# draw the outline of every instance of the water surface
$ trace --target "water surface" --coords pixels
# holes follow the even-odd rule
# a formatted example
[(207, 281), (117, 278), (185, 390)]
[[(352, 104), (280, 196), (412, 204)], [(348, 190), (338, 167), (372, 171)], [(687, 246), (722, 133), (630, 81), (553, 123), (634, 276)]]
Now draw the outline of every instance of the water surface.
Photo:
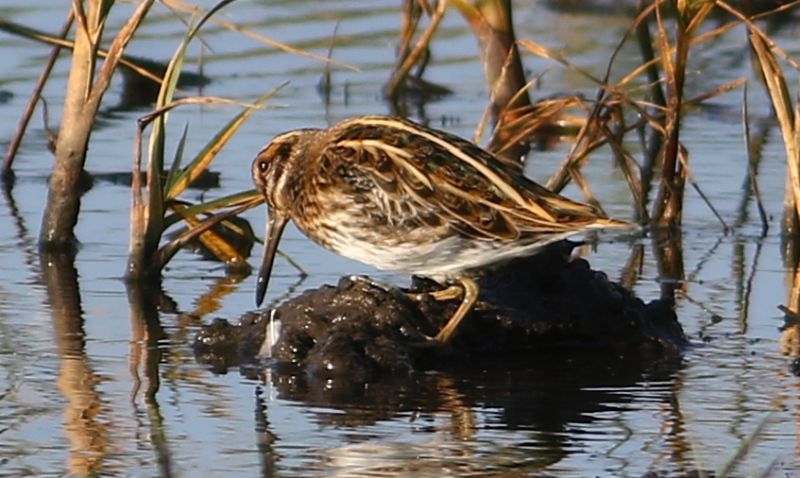
[[(687, 280), (675, 308), (693, 346), (678, 363), (640, 364), (625, 358), (601, 361), (571, 356), (513, 365), (480, 362), (459, 373), (427, 373), (398, 385), (387, 379), (366, 386), (335, 382), (322, 384), (269, 372), (215, 374), (195, 361), (190, 343), (201, 326), (219, 316), (232, 320), (253, 307), (254, 278), (228, 279), (223, 268), (189, 253), (178, 254), (164, 275), (162, 305), (156, 310), (135, 310), (121, 279), (127, 256), (130, 192), (126, 186), (101, 181), (85, 196), (77, 233), (82, 243), (75, 270), (78, 287), (48, 292), (43, 280), (49, 258), (39, 256), (35, 246), (52, 158), (38, 111), (14, 166), (18, 177), (12, 195), (1, 199), (0, 221), (0, 476), (256, 476), (395, 476), (412, 473), (419, 476), (640, 476), (650, 470), (668, 473), (720, 469), (755, 429), (765, 424), (737, 471), (754, 477), (776, 460), (776, 477), (798, 472), (799, 379), (789, 371), (793, 353), (778, 305), (789, 303), (793, 282), (783, 263), (779, 230), (785, 169), (783, 147), (758, 84), (751, 81), (749, 109), (767, 133), (759, 179), (770, 218), (770, 233), (762, 239), (755, 205), (749, 203), (742, 224), (727, 236), (694, 191), (687, 192), (683, 249)], [(352, 115), (388, 113), (380, 92), (392, 66), (400, 19), (398, 1), (362, 2), (239, 2), (223, 11), (223, 19), (324, 56), (338, 21), (333, 57), (358, 69), (333, 69), (333, 89), (327, 103), (316, 89), (325, 64), (276, 50), (213, 24), (203, 34), (207, 48), (192, 47), (190, 69), (201, 69), (212, 81), (201, 93), (250, 101), (286, 80), (291, 80), (274, 101), (276, 108), (256, 113), (213, 164), (221, 174), (220, 188), (188, 192), (189, 200), (210, 199), (250, 187), (249, 166), (252, 157), (274, 134), (297, 127), (322, 127)], [(736, 91), (689, 115), (682, 130), (695, 178), (729, 224), (737, 223), (747, 165), (740, 118), (741, 91)], [(470, 138), (487, 102), (475, 41), (462, 19), (452, 11), (437, 34), (426, 79), (452, 87), (454, 95), (413, 110), (415, 118)], [(599, 75), (630, 21), (622, 14), (599, 15), (549, 9), (536, 2), (515, 2), (518, 37), (535, 39)], [(278, 259), (267, 302), (358, 272), (401, 285), (407, 278), (384, 274), (324, 251), (290, 228), (281, 246), (311, 274), (301, 285), (291, 265)], [(14, 95), (0, 106), (0, 145), (7, 145), (49, 48), (0, 33), (0, 89)], [(135, 122), (147, 109), (116, 110), (122, 84), (118, 79), (106, 97), (105, 112), (92, 139), (87, 168), (96, 174), (130, 171)], [(688, 84), (693, 94), (742, 76), (752, 79), (744, 30), (737, 29), (694, 53)], [(585, 170), (589, 183), (610, 214), (629, 218), (631, 198), (607, 151), (594, 155)], [(166, 61), (182, 37), (184, 29), (159, 5), (129, 53)], [(236, 110), (209, 106), (173, 113), (174, 137), (188, 121), (190, 150), (197, 150)], [(55, 33), (66, 13), (63, 3), (5, 0), (0, 16)], [(566, 93), (595, 94), (591, 83), (542, 59), (525, 56), (525, 66), (534, 74), (550, 69), (533, 95), (537, 98)], [(633, 289), (646, 301), (658, 298), (662, 283), (649, 238), (634, 243), (644, 254)], [(594, 267), (619, 280), (633, 249), (629, 242), (601, 243), (588, 257)], [(545, 180), (570, 149), (565, 143), (532, 154), (527, 173)], [(52, 124), (58, 121), (69, 64), (65, 57), (45, 90)], [(799, 50), (795, 31), (790, 25), (769, 32), (790, 54)], [(617, 59), (620, 73), (639, 64), (633, 43)], [(245, 214), (257, 231), (263, 230), (264, 208)], [(109, 32), (121, 23), (131, 6), (116, 6)], [(77, 315), (63, 304), (79, 304)]]

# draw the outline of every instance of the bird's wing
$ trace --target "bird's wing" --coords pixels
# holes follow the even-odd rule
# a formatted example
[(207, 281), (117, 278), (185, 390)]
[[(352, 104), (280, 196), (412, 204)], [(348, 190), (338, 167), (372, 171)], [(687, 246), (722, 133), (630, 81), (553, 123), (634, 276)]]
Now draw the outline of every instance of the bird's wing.
[(322, 162), (333, 162), (335, 157), (349, 157), (350, 174), (360, 177), (366, 175), (384, 192), (383, 196), (398, 201), (409, 201), (412, 208), (422, 214), (434, 214), (444, 223), (469, 236), (486, 239), (513, 240), (523, 235), (560, 233), (583, 229), (604, 217), (596, 208), (567, 199), (505, 168), (489, 153), (477, 146), (454, 135), (434, 130), (400, 119), (384, 117), (367, 117), (340, 124), (321, 156)]

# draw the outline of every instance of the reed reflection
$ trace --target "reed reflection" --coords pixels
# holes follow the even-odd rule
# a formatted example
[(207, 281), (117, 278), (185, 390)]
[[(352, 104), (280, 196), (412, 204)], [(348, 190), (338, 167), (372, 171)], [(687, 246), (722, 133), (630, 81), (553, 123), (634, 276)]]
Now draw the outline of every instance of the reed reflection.
[[(405, 422), (419, 434), (419, 441), (387, 445), (384, 440), (362, 442), (359, 431), (343, 435), (355, 438), (315, 452), (317, 462), (311, 468), (332, 475), (342, 467), (351, 467), (371, 476), (384, 476), (389, 469), (396, 473), (429, 472), (445, 464), (460, 473), (491, 469), (512, 469), (520, 474), (540, 472), (568, 457), (575, 449), (568, 430), (589, 425), (606, 411), (615, 410), (634, 399), (635, 393), (618, 393), (643, 382), (668, 380), (680, 369), (680, 360), (648, 360), (635, 354), (623, 358), (619, 355), (587, 352), (583, 354), (544, 353), (541, 359), (512, 364), (507, 361), (481, 361), (481, 367), (466, 365), (455, 370), (399, 376), (383, 376), (367, 385), (342, 378), (328, 380), (277, 370), (269, 370), (263, 379), (276, 398), (303, 404), (313, 422), (323, 428), (366, 429), (386, 421)], [(280, 438), (269, 431), (267, 416), (269, 400), (265, 400), (255, 428), (263, 432), (261, 446), (264, 466), (275, 472), (284, 458), (274, 451), (282, 446)], [(519, 435), (517, 445), (490, 445), (480, 435), (494, 430), (512, 430)], [(663, 390), (664, 408), (677, 409), (672, 392)], [(673, 425), (673, 432), (682, 430), (679, 418)], [(668, 416), (667, 423), (674, 422), (679, 410)]]
[[(159, 285), (153, 286), (144, 283), (128, 284), (127, 288), (131, 329), (130, 356), (130, 371), (133, 383), (131, 394), (131, 402), (138, 424), (142, 426), (142, 417), (146, 417), (148, 432), (139, 434), (142, 447), (152, 447), (159, 467), (160, 476), (173, 477), (171, 456), (167, 440), (166, 427), (157, 398), (160, 382), (159, 368), (162, 358), (162, 350), (158, 343), (166, 336), (159, 319), (158, 305), (166, 299)], [(145, 410), (140, 410), (140, 396)]]
[(269, 397), (265, 397), (265, 392), (263, 387), (259, 386), (256, 390), (255, 395), (256, 400), (255, 407), (255, 429), (257, 440), (257, 449), (259, 453), (261, 464), (261, 476), (266, 478), (276, 476), (277, 468), (280, 456), (275, 450), (275, 444), (278, 440), (278, 436), (273, 431), (268, 418), (268, 407)]
[(60, 359), (57, 382), (59, 390), (66, 400), (64, 415), (64, 432), (70, 443), (67, 467), (69, 475), (82, 476), (99, 475), (110, 471), (106, 460), (111, 448), (109, 426), (105, 419), (108, 411), (102, 395), (96, 388), (103, 378), (93, 370), (85, 349), (84, 321), (77, 272), (72, 254), (44, 251), (40, 255), (40, 266), (53, 321), (56, 352)]
[(661, 299), (674, 301), (678, 292), (685, 292), (684, 276), (685, 278), (682, 236), (682, 232), (679, 228), (665, 227), (653, 228), (652, 235), (653, 250), (657, 262), (658, 274), (660, 281)]

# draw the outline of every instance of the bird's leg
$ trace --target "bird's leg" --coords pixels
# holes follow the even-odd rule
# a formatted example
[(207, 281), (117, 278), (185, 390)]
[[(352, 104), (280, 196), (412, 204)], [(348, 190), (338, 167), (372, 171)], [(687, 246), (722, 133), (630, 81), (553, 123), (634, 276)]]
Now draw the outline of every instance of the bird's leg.
[[(457, 277), (463, 291), (463, 296), (462, 301), (455, 313), (434, 338), (434, 340), (440, 344), (444, 344), (448, 342), (462, 320), (470, 311), (476, 303), (479, 289), (477, 283), (471, 278), (464, 276)], [(452, 289), (452, 286), (439, 292), (444, 293)]]

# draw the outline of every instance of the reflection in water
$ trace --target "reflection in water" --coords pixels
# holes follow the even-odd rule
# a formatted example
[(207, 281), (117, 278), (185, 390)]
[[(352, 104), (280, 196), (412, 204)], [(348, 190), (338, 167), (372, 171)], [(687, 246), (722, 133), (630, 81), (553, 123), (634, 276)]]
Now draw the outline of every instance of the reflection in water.
[[(169, 450), (165, 430), (165, 425), (156, 396), (160, 385), (159, 365), (161, 361), (161, 350), (158, 343), (166, 336), (159, 321), (158, 304), (169, 301), (164, 299), (159, 283), (155, 289), (143, 283), (127, 284), (131, 326), (130, 357), (130, 370), (134, 386), (131, 395), (131, 403), (139, 424), (142, 415), (138, 405), (138, 396), (140, 391), (146, 410), (146, 414), (150, 433), (140, 434), (140, 446), (153, 447), (162, 477), (173, 477)], [(144, 375), (144, 384), (143, 388), (140, 372)]]
[[(345, 383), (309, 383), (307, 376), (273, 375), (257, 386), (237, 376), (213, 376), (191, 361), (191, 338), (213, 310), (232, 318), (253, 305), (250, 288), (212, 281), (213, 267), (184, 256), (168, 274), (170, 290), (184, 307), (146, 291), (129, 291), (131, 339), (119, 338), (104, 312), (125, 316), (124, 296), (114, 275), (125, 261), (129, 196), (127, 186), (101, 179), (87, 198), (80, 295), (72, 263), (41, 256), (25, 224), (37, 224), (51, 161), (41, 126), (23, 143), (15, 189), (20, 208), (7, 190), (1, 220), (0, 323), (6, 334), (0, 359), (14, 374), (14, 392), (1, 397), (0, 474), (154, 476), (213, 468), (229, 476), (276, 475), (396, 475), (412, 470), (421, 474), (640, 476), (649, 469), (679, 472), (698, 469), (697, 455), (711, 454), (710, 462), (724, 462), (763, 413), (772, 409), (777, 420), (757, 442), (754, 463), (763, 456), (786, 458), (786, 476), (793, 476), (800, 453), (798, 379), (787, 372), (789, 358), (800, 358), (800, 324), (790, 313), (779, 345), (773, 307), (783, 301), (792, 313), (800, 312), (800, 288), (794, 251), (787, 251), (784, 270), (776, 253), (777, 226), (764, 242), (752, 242), (760, 227), (755, 211), (756, 192), (738, 190), (747, 167), (740, 147), (739, 94), (717, 97), (714, 102), (733, 117), (686, 115), (696, 122), (683, 133), (697, 160), (693, 170), (741, 233), (729, 258), (728, 237), (692, 282), (694, 266), (711, 244), (694, 228), (684, 237), (654, 239), (659, 261), (653, 261), (648, 244), (634, 246), (624, 280), (648, 300), (658, 293), (652, 283), (663, 270), (662, 295), (676, 296), (681, 321), (690, 334), (710, 339), (687, 352), (686, 365), (667, 365), (652, 373), (634, 360), (547, 356), (538, 363), (487, 367), (381, 380), (349, 389)], [(389, 44), (396, 41), (400, 2), (393, 0), (368, 9), (350, 2), (242, 2), (230, 13), (262, 32), (319, 52), (328, 48), (335, 21), (342, 21), (334, 56), (359, 65), (361, 73), (333, 69), (333, 100), (324, 102), (331, 122), (353, 115), (384, 112), (378, 92), (391, 67)], [(324, 122), (315, 89), (322, 65), (251, 46), (223, 28), (206, 32), (214, 51), (204, 66), (214, 80), (207, 94), (253, 98), (264, 88), (292, 77), (292, 89), (280, 100), (290, 108), (263, 112), (251, 137), (246, 131), (228, 154), (238, 162), (223, 170), (220, 195), (250, 183), (243, 162), (269, 133)], [(448, 128), (468, 136), (487, 102), (474, 53), (475, 40), (458, 14), (446, 16), (428, 75), (456, 89), (456, 94), (433, 103), (408, 97), (404, 107), (422, 119), (461, 118)], [(589, 68), (603, 67), (609, 50), (630, 24), (630, 17), (594, 17), (571, 2), (550, 2), (558, 13), (531, 2), (516, 2), (520, 38), (532, 38), (564, 52)], [(753, 93), (750, 107), (765, 118), (753, 126), (752, 149), (764, 154), (753, 163), (768, 212), (778, 215), (781, 205), (785, 165), (779, 136), (765, 100)], [(7, 145), (24, 102), (48, 52), (5, 38), (0, 49), (11, 66), (0, 81), (16, 98), (2, 105), (6, 127), (0, 142)], [(102, 172), (127, 169), (130, 125), (138, 114), (109, 108), (91, 150)], [(701, 77), (730, 81), (750, 70), (738, 33), (734, 32), (695, 57)], [(140, 50), (148, 55), (172, 51), (186, 29), (158, 19), (141, 39)], [(590, 93), (595, 88), (553, 68), (534, 94)], [(47, 25), (63, 7), (17, 1), (3, 3), (2, 12)], [(230, 113), (207, 108), (200, 114), (175, 111), (178, 124), (187, 119), (197, 135), (213, 134)], [(345, 269), (309, 252), (312, 286)], [(568, 144), (537, 155), (534, 174), (545, 175), (567, 152)], [(613, 180), (593, 182), (616, 211), (629, 206)], [(30, 277), (42, 268), (51, 309), (43, 307)], [(50, 103), (58, 105), (65, 77), (51, 77)], [(706, 211), (686, 210), (687, 225), (707, 224)], [(710, 324), (702, 303), (718, 311), (720, 316), (740, 318)], [(643, 61), (623, 53), (619, 71), (627, 71)], [(297, 257), (312, 250), (297, 240), (286, 251)], [(795, 41), (788, 27), (775, 41), (785, 47)], [(772, 17), (796, 26), (796, 13)], [(541, 60), (527, 57), (525, 66), (539, 72)], [(604, 2), (601, 14), (608, 15), (620, 2)], [(680, 287), (686, 288), (697, 299), (690, 303)], [(601, 151), (589, 166), (605, 163)], [(193, 298), (210, 289), (211, 300)], [(130, 373), (106, 374), (130, 366)], [(744, 477), (757, 463), (736, 473)]]
[(19, 242), (21, 251), (24, 255), (26, 265), (33, 271), (37, 270), (37, 257), (36, 248), (34, 240), (31, 236), (24, 218), (20, 212), (14, 196), (13, 191), (15, 180), (12, 176), (0, 182), (5, 200), (8, 207), (9, 215), (13, 220), (15, 231), (15, 236)]
[(735, 242), (732, 256), (733, 260), (732, 270), (732, 274), (735, 280), (736, 290), (736, 295), (739, 313), (738, 315), (739, 329), (741, 334), (747, 333), (748, 327), (748, 316), (749, 312), (754, 279), (757, 272), (763, 246), (763, 237), (756, 241), (756, 247), (749, 272), (745, 266), (745, 251), (747, 242), (738, 240)]
[(468, 400), (463, 393), (459, 391), (452, 377), (445, 375), (436, 375), (439, 379), (436, 387), (439, 391), (444, 409), (449, 412), (450, 416), (448, 433), (458, 440), (468, 440), (473, 436), (476, 430), (476, 424), (475, 415), (472, 409), (468, 404)]
[(274, 445), (278, 437), (271, 430), (269, 421), (267, 417), (268, 411), (267, 401), (264, 396), (265, 393), (263, 387), (259, 386), (256, 390), (255, 417), (255, 429), (257, 440), (257, 448), (261, 463), (261, 475), (264, 477), (271, 477), (276, 476), (277, 467), (279, 459), (279, 455), (274, 451)]
[(241, 283), (250, 276), (249, 272), (243, 274), (239, 273), (232, 273), (222, 276), (211, 285), (210, 289), (195, 300), (195, 309), (187, 315), (191, 317), (196, 317), (201, 318), (217, 312), (221, 308), (221, 304), (224, 299), (232, 293), (236, 291)]
[[(781, 353), (793, 358), (793, 362), (790, 368), (795, 375), (800, 375), (800, 254), (798, 254), (798, 246), (800, 242), (796, 236), (787, 239), (785, 233), (781, 245), (782, 258), (784, 263), (784, 273), (786, 289), (786, 304), (779, 307), (785, 314), (779, 345)], [(795, 455), (800, 457), (800, 405), (795, 405)]]
[[(779, 307), (785, 314), (784, 323), (780, 339), (780, 345), (781, 353), (794, 358), (797, 365), (800, 356), (800, 267), (795, 249), (789, 245), (784, 244), (782, 248), (785, 271), (786, 297), (786, 304)], [(800, 372), (795, 370), (796, 374)]]
[(768, 143), (772, 129), (772, 118), (768, 116), (759, 118), (755, 128), (755, 134), (751, 134), (750, 124), (748, 116), (746, 89), (745, 90), (744, 114), (745, 118), (745, 140), (747, 148), (748, 161), (747, 174), (742, 186), (742, 198), (739, 205), (735, 224), (737, 228), (746, 224), (749, 218), (749, 205), (755, 197), (762, 226), (761, 231), (762, 237), (766, 235), (769, 229), (769, 219), (764, 204), (758, 181), (758, 175), (763, 156), (764, 148)]
[(93, 371), (85, 351), (85, 336), (77, 271), (74, 265), (74, 255), (42, 251), (40, 258), (40, 265), (52, 314), (56, 351), (60, 358), (58, 374), (58, 388), (67, 401), (64, 423), (64, 431), (71, 444), (67, 467), (70, 473), (77, 476), (95, 475), (107, 470), (104, 462), (109, 451), (109, 431), (102, 419), (106, 412), (101, 394), (95, 389), (102, 378)]
[(666, 441), (669, 449), (669, 455), (663, 463), (655, 462), (654, 466), (669, 466), (669, 464), (675, 464), (685, 470), (692, 470), (693, 461), (691, 456), (692, 448), (691, 444), (687, 437), (686, 420), (682, 411), (679, 398), (680, 392), (683, 388), (683, 381), (681, 375), (676, 373), (668, 401), (664, 408), (665, 409), (663, 423), (661, 433), (667, 437)]
[(634, 244), (629, 255), (625, 265), (622, 270), (620, 279), (619, 280), (620, 285), (629, 290), (634, 290), (634, 286), (640, 277), (644, 261), (644, 255), (645, 249), (644, 244)]
[(786, 290), (786, 301), (785, 305), (781, 306), (781, 310), (786, 314), (785, 321), (780, 341), (781, 352), (792, 357), (796, 358), (800, 357), (800, 265), (798, 261), (800, 257), (797, 252), (795, 244), (798, 242), (789, 240), (783, 243), (781, 248), (784, 264), (784, 274)]
[(661, 299), (675, 301), (676, 293), (685, 291), (684, 274), (684, 266), (682, 238), (682, 230), (666, 227), (653, 228), (652, 235), (653, 250), (656, 257), (660, 281)]
[[(398, 473), (430, 473), (435, 470), (447, 469), (455, 473), (485, 472), (530, 473), (540, 471), (562, 460), (580, 448), (576, 442), (575, 430), (585, 428), (604, 413), (623, 408), (635, 395), (619, 391), (635, 389), (644, 382), (653, 384), (671, 380), (682, 365), (679, 360), (649, 362), (641, 357), (595, 354), (548, 354), (526, 363), (503, 362), (472, 364), (444, 372), (415, 374), (397, 377), (385, 376), (366, 385), (345, 379), (317, 380), (306, 376), (267, 371), (266, 381), (279, 399), (301, 403), (319, 426), (353, 431), (343, 435), (344, 441), (314, 452), (316, 474), (327, 476), (394, 476)], [(408, 422), (414, 430), (412, 442), (387, 444), (386, 440), (367, 440), (370, 427), (387, 422)], [(263, 462), (275, 467), (282, 446), (288, 446), (285, 453), (293, 453), (290, 444), (284, 444), (266, 429), (269, 408), (265, 404), (263, 418), (257, 412), (257, 429), (264, 430)], [(671, 410), (664, 425), (677, 434), (683, 428), (674, 393), (662, 393), (663, 408)], [(495, 444), (487, 437), (499, 430), (511, 431), (517, 439)], [(664, 466), (686, 465), (682, 459)], [(291, 474), (292, 470), (286, 464), (281, 471)]]

